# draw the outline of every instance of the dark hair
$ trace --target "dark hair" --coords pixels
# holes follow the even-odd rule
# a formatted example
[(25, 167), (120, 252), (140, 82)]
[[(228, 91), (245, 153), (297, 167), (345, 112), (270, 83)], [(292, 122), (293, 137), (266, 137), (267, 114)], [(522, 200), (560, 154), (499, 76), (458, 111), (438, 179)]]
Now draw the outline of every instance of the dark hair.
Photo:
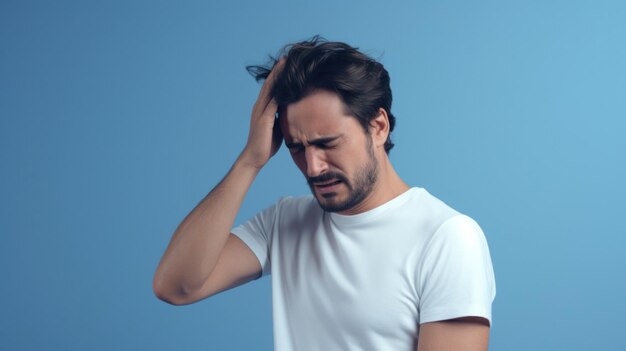
[[(378, 115), (378, 108), (384, 108), (389, 118), (389, 135), (384, 146), (387, 153), (394, 145), (391, 140), (390, 135), (395, 125), (395, 118), (390, 111), (392, 102), (392, 96), (389, 75), (383, 65), (361, 52), (356, 48), (341, 42), (330, 42), (319, 36), (315, 36), (309, 40), (287, 45), (280, 51), (278, 57), (287, 57), (282, 71), (277, 77), (270, 95), (275, 99), (280, 108), (296, 102), (304, 98), (315, 90), (321, 89), (336, 93), (341, 99), (347, 108), (349, 114), (355, 116), (367, 134), (370, 121)], [(257, 81), (267, 78), (271, 70), (277, 62), (276, 58), (270, 56), (270, 62), (264, 66), (246, 66), (248, 72), (255, 77)]]

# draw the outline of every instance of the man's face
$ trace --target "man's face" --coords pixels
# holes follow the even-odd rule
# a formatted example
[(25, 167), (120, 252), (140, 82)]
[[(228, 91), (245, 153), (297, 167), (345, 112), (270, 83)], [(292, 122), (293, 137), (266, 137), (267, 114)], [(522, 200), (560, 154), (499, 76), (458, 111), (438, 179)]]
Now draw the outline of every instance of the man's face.
[(347, 214), (370, 195), (376, 182), (378, 174), (378, 163), (375, 156), (371, 138), (363, 129), (355, 117), (347, 115), (344, 104), (336, 94), (323, 90), (318, 90), (299, 101), (287, 106), (280, 119), (280, 123), (287, 147), (295, 163), (305, 176), (313, 194), (322, 208), (327, 211)]

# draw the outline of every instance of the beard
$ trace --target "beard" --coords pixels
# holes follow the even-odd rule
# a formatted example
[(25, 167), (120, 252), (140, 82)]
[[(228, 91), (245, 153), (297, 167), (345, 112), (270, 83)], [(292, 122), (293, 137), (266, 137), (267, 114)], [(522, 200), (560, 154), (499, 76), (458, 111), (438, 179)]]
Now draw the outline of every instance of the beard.
[[(356, 171), (354, 179), (350, 180), (343, 174), (336, 172), (327, 172), (315, 177), (311, 177), (307, 179), (310, 188), (318, 203), (323, 210), (329, 212), (341, 212), (353, 208), (365, 200), (372, 191), (378, 178), (378, 163), (370, 143), (369, 148), (369, 160)], [(314, 183), (324, 182), (333, 179), (338, 180), (347, 187), (348, 191), (347, 197), (341, 201), (335, 200), (339, 194), (333, 192), (325, 193), (321, 195), (316, 195)]]

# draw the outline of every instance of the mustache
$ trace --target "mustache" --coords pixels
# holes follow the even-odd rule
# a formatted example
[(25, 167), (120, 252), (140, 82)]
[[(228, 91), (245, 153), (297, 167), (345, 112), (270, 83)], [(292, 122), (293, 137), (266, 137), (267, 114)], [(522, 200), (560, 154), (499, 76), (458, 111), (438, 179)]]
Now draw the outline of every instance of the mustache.
[(312, 186), (316, 183), (319, 183), (328, 181), (334, 179), (340, 180), (344, 183), (348, 184), (347, 178), (342, 174), (334, 172), (327, 172), (329, 173), (324, 173), (318, 176), (312, 177), (308, 177), (306, 182), (310, 185), (308, 186)]

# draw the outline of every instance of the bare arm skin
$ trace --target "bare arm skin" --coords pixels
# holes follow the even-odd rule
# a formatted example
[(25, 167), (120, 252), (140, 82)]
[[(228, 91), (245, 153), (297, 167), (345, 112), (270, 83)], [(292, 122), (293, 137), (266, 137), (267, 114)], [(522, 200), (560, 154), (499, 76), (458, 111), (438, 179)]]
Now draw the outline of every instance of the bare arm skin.
[(253, 108), (248, 139), (246, 146), (226, 176), (186, 217), (177, 228), (155, 272), (153, 283), (154, 294), (160, 299), (173, 304), (180, 305), (189, 304), (254, 279), (260, 275), (261, 267), (254, 253), (238, 238), (230, 233), (237, 213), (252, 183), (260, 170), (279, 149), (281, 138), (274, 125), (277, 106), (275, 101), (269, 97), (276, 72), (283, 66), (281, 60), (265, 81)]
[(465, 317), (462, 318), (444, 321), (427, 323), (421, 324), (419, 334), (417, 351), (488, 351), (489, 330), (490, 331), (489, 323), (486, 319), (477, 317)]

